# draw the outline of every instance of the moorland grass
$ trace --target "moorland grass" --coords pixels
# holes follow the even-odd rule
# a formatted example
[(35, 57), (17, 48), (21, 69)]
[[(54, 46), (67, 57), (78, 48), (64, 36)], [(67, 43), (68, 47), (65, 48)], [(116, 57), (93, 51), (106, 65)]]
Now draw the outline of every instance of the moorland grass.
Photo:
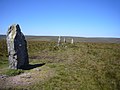
[[(110, 43), (81, 43), (77, 43), (73, 44), (67, 43), (62, 43), (58, 48), (57, 43), (53, 42), (39, 41), (28, 41), (28, 48), (30, 63), (34, 64), (35, 63), (46, 63), (45, 66), (55, 70), (55, 74), (54, 77), (51, 78), (42, 82), (41, 81), (32, 85), (30, 85), (29, 87), (23, 86), (25, 87), (11, 87), (14, 89), (43, 90), (120, 90), (120, 44)], [(7, 54), (6, 50), (3, 49), (2, 53), (0, 53), (5, 55), (0, 56), (0, 59), (1, 65), (4, 65), (4, 67), (0, 67), (3, 69), (7, 67), (6, 60)], [(0, 49), (1, 51), (1, 47)], [(5, 63), (4, 61), (5, 59)]]

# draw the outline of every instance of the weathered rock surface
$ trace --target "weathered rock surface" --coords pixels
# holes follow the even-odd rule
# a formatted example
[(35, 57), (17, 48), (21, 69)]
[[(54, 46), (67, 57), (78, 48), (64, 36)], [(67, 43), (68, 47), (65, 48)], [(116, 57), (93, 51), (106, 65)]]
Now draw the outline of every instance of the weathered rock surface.
[(17, 23), (17, 25), (15, 24), (13, 25), (11, 25), (8, 30), (7, 35), (7, 39), (6, 37), (7, 41), (8, 52), (9, 58), (9, 68), (14, 69), (22, 69), (28, 65), (29, 63), (28, 56), (27, 47), (27, 43), (25, 39), (25, 37), (21, 31), (20, 27)]

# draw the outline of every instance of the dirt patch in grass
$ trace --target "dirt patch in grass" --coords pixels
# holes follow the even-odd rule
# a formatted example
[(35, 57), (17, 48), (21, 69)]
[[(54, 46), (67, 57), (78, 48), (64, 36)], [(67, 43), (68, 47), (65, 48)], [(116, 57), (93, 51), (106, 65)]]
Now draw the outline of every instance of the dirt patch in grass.
[(55, 71), (54, 70), (49, 68), (50, 67), (44, 66), (42, 67), (35, 68), (31, 70), (28, 72), (26, 72), (16, 76), (12, 76), (10, 77), (6, 76), (0, 77), (0, 87), (1, 89), (13, 87), (17, 87), (26, 86), (24, 87), (31, 85), (32, 85), (39, 82), (43, 82), (47, 80), (48, 80), (55, 75)]

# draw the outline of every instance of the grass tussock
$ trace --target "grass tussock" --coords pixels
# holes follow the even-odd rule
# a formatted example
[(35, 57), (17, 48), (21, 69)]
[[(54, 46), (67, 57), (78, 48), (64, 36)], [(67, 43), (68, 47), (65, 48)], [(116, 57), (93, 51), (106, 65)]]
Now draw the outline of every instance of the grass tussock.
[(19, 69), (17, 70), (12, 69), (8, 69), (4, 74), (8, 76), (14, 76), (18, 75), (22, 73), (24, 73), (24, 71)]

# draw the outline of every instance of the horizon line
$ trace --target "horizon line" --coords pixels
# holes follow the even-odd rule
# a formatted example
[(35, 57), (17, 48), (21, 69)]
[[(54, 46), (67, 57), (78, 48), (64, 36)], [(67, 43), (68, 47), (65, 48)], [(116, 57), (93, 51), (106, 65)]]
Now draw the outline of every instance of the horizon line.
[[(120, 37), (116, 37), (104, 36), (76, 36), (72, 35), (74, 36), (70, 35), (35, 35), (27, 34), (23, 34), (26, 36), (31, 36), (38, 37), (42, 36), (49, 37), (49, 36), (53, 37), (51, 36), (56, 37), (60, 37), (58, 36), (65, 37), (75, 37), (78, 38), (76, 37), (83, 38), (120, 38)], [(6, 34), (0, 34), (1, 35), (6, 36)]]

